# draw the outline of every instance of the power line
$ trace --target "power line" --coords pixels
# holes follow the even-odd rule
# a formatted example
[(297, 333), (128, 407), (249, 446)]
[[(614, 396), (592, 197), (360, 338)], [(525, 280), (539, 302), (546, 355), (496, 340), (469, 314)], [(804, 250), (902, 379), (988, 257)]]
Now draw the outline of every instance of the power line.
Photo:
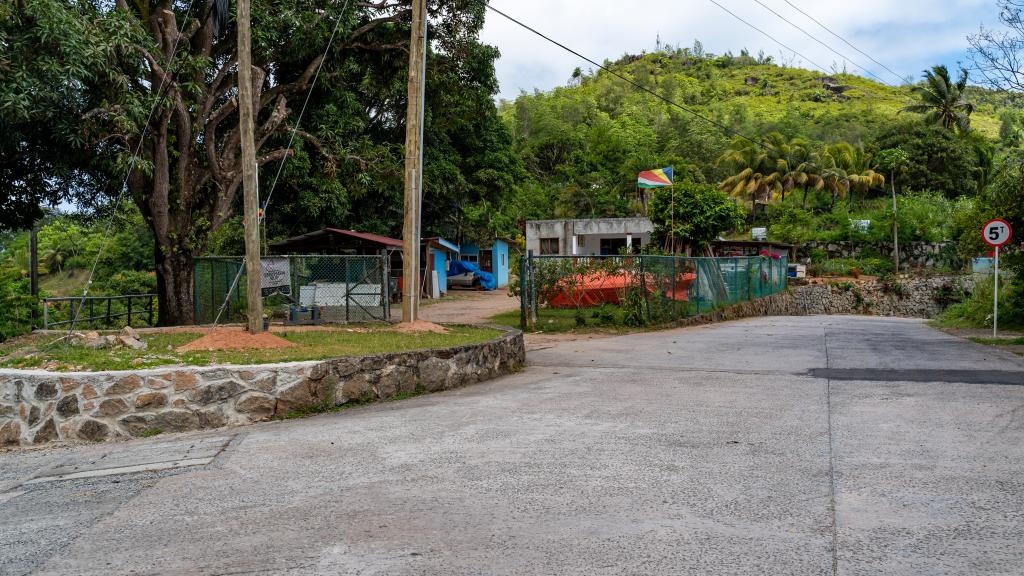
[(881, 67), (903, 82), (904, 77), (894, 71), (865, 52), (858, 48), (843, 37), (836, 33), (812, 16), (794, 4), (789, 0), (783, 0), (793, 8), (825, 30), (852, 48), (856, 51), (869, 59), (874, 63)]
[(768, 146), (762, 142), (735, 130), (719, 122), (707, 117), (692, 109), (663, 96), (654, 91), (603, 65), (573, 49), (544, 34), (532, 27), (505, 13), (489, 4), (487, 0), (481, 0), (488, 9), (530, 32), (587, 62), (595, 67), (608, 73), (642, 91), (651, 95), (665, 103), (684, 111), (705, 121), (721, 129), (726, 134), (740, 138), (767, 150)]
[(871, 76), (875, 78), (884, 84), (889, 84), (867, 68), (858, 64), (851, 58), (839, 52), (804, 29), (800, 26), (794, 23), (764, 3), (760, 0), (752, 0), (788, 24), (804, 33), (808, 37), (845, 60), (850, 62)]
[[(157, 87), (156, 96), (153, 103), (128, 166), (124, 180), (113, 205), (113, 209), (104, 234), (105, 240), (97, 254), (84, 287), (82, 296), (69, 325), (69, 335), (72, 333), (79, 317), (89, 292), (98, 264), (111, 241), (111, 231), (127, 186), (130, 177), (133, 171), (151, 122), (159, 105), (165, 85), (170, 85), (167, 81), (171, 75), (180, 40), (185, 35), (179, 31), (172, 48), (166, 70)], [(188, 20), (196, 0), (190, 0), (188, 7), (183, 18), (183, 23)]]
[(828, 68), (821, 65), (775, 38), (763, 30), (739, 16), (721, 4), (716, 0), (707, 0), (717, 6), (721, 9), (749, 27), (757, 31), (777, 44), (799, 56), (815, 66), (824, 73), (828, 73)]

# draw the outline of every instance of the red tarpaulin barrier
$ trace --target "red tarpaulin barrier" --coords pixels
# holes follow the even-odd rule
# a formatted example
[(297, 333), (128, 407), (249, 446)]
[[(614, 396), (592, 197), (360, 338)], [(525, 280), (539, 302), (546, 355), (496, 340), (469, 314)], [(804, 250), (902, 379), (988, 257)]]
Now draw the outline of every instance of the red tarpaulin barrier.
[[(558, 292), (547, 298), (549, 307), (559, 309), (571, 309), (579, 307), (595, 307), (605, 304), (620, 304), (624, 298), (627, 288), (633, 284), (631, 273), (612, 274), (597, 272), (582, 277), (579, 282), (571, 282), (564, 280), (559, 285)], [(684, 302), (688, 300), (688, 291), (691, 284), (696, 278), (695, 272), (677, 275), (674, 291), (672, 286), (667, 286), (664, 291), (664, 296), (677, 301)], [(645, 286), (648, 293), (652, 293), (659, 288), (651, 274), (647, 274)]]

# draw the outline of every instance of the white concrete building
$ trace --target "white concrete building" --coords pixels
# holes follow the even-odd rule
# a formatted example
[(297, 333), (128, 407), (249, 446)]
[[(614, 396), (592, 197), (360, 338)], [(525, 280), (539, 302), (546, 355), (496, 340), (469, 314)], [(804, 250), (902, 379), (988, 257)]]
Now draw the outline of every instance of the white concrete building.
[(652, 221), (645, 217), (609, 218), (591, 219), (526, 221), (526, 250), (532, 250), (535, 255), (576, 255), (580, 256), (601, 255), (617, 255), (623, 250), (638, 251), (649, 243), (653, 227)]

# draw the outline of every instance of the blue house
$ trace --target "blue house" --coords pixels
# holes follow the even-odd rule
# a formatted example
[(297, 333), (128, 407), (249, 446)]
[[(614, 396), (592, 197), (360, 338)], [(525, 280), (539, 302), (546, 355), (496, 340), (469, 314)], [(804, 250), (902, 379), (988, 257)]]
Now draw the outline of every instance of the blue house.
[(447, 275), (449, 267), (448, 262), (459, 258), (459, 246), (442, 238), (424, 238), (425, 258), (423, 258), (423, 271), (425, 294), (430, 295), (434, 293), (432, 279), (432, 273), (436, 271), (438, 279), (437, 293), (442, 296), (448, 292), (448, 280)]
[(494, 274), (499, 288), (508, 286), (509, 280), (509, 269), (510, 263), (509, 244), (506, 240), (496, 239), (492, 245), (483, 247), (472, 243), (466, 243), (461, 246), (461, 259), (478, 265), (481, 270)]

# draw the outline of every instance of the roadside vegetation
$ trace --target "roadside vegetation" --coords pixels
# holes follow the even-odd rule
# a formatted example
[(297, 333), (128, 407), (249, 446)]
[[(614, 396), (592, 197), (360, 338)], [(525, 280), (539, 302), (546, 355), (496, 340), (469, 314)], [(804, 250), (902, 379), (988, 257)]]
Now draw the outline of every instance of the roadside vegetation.
[[(424, 235), (467, 241), (521, 237), (520, 223), (528, 219), (649, 216), (657, 222), (658, 250), (672, 251), (665, 238), (685, 238), (698, 250), (719, 235), (748, 238), (750, 227), (767, 227), (769, 239), (795, 243), (849, 241), (865, 246), (890, 241), (893, 224), (891, 196), (897, 195), (899, 242), (957, 242), (947, 267), (987, 253), (977, 233), (985, 219), (1001, 215), (1024, 235), (1024, 110), (1015, 62), (999, 58), (1021, 40), (1020, 11), (1012, 0), (993, 0), (1005, 28), (970, 36), (974, 69), (1012, 71), (987, 76), (934, 65), (913, 83), (892, 87), (839, 69), (824, 75), (762, 53), (711, 53), (698, 40), (689, 46), (654, 43), (653, 50), (604, 62), (614, 72), (711, 120), (719, 127), (678, 109), (602, 70), (568, 69), (566, 86), (495, 103), (497, 48), (479, 41), (486, 11), (482, 3), (443, 2), (431, 13), (436, 22), (427, 72)], [(39, 226), (42, 296), (81, 295), (96, 255), (101, 255), (91, 294), (157, 292), (162, 324), (189, 324), (195, 309), (189, 299), (194, 255), (241, 253), (241, 226), (233, 75), (234, 35), (214, 29), (211, 18), (199, 18), (166, 77), (166, 99), (153, 94), (155, 71), (173, 64), (148, 15), (121, 2), (37, 0), (0, 6), (0, 64), (12, 80), (0, 84), (0, 228), (0, 340), (26, 332), (38, 307), (29, 295), (28, 226)], [(267, 243), (328, 226), (400, 235), (407, 29), (400, 3), (358, 3), (323, 7), (288, 1), (253, 6), (261, 32), (254, 40), (254, 64), (265, 74), (260, 105), (262, 190), (275, 190), (264, 233)], [(885, 256), (868, 252), (854, 262), (812, 256), (812, 272), (828, 275), (893, 274)], [(332, 33), (328, 21), (342, 22), (292, 150), (284, 150), (309, 78)], [(635, 186), (638, 171), (674, 165), (677, 187), (691, 203), (666, 201), (666, 189), (641, 196)], [(1007, 252), (1009, 319), (1024, 306), (1024, 255)], [(59, 216), (43, 208), (74, 203), (80, 213)], [(184, 6), (172, 5), (169, 12), (183, 22)], [(143, 150), (141, 163), (129, 161), (136, 148)], [(973, 312), (963, 322), (985, 322)], [(864, 231), (850, 224), (870, 220)]]

